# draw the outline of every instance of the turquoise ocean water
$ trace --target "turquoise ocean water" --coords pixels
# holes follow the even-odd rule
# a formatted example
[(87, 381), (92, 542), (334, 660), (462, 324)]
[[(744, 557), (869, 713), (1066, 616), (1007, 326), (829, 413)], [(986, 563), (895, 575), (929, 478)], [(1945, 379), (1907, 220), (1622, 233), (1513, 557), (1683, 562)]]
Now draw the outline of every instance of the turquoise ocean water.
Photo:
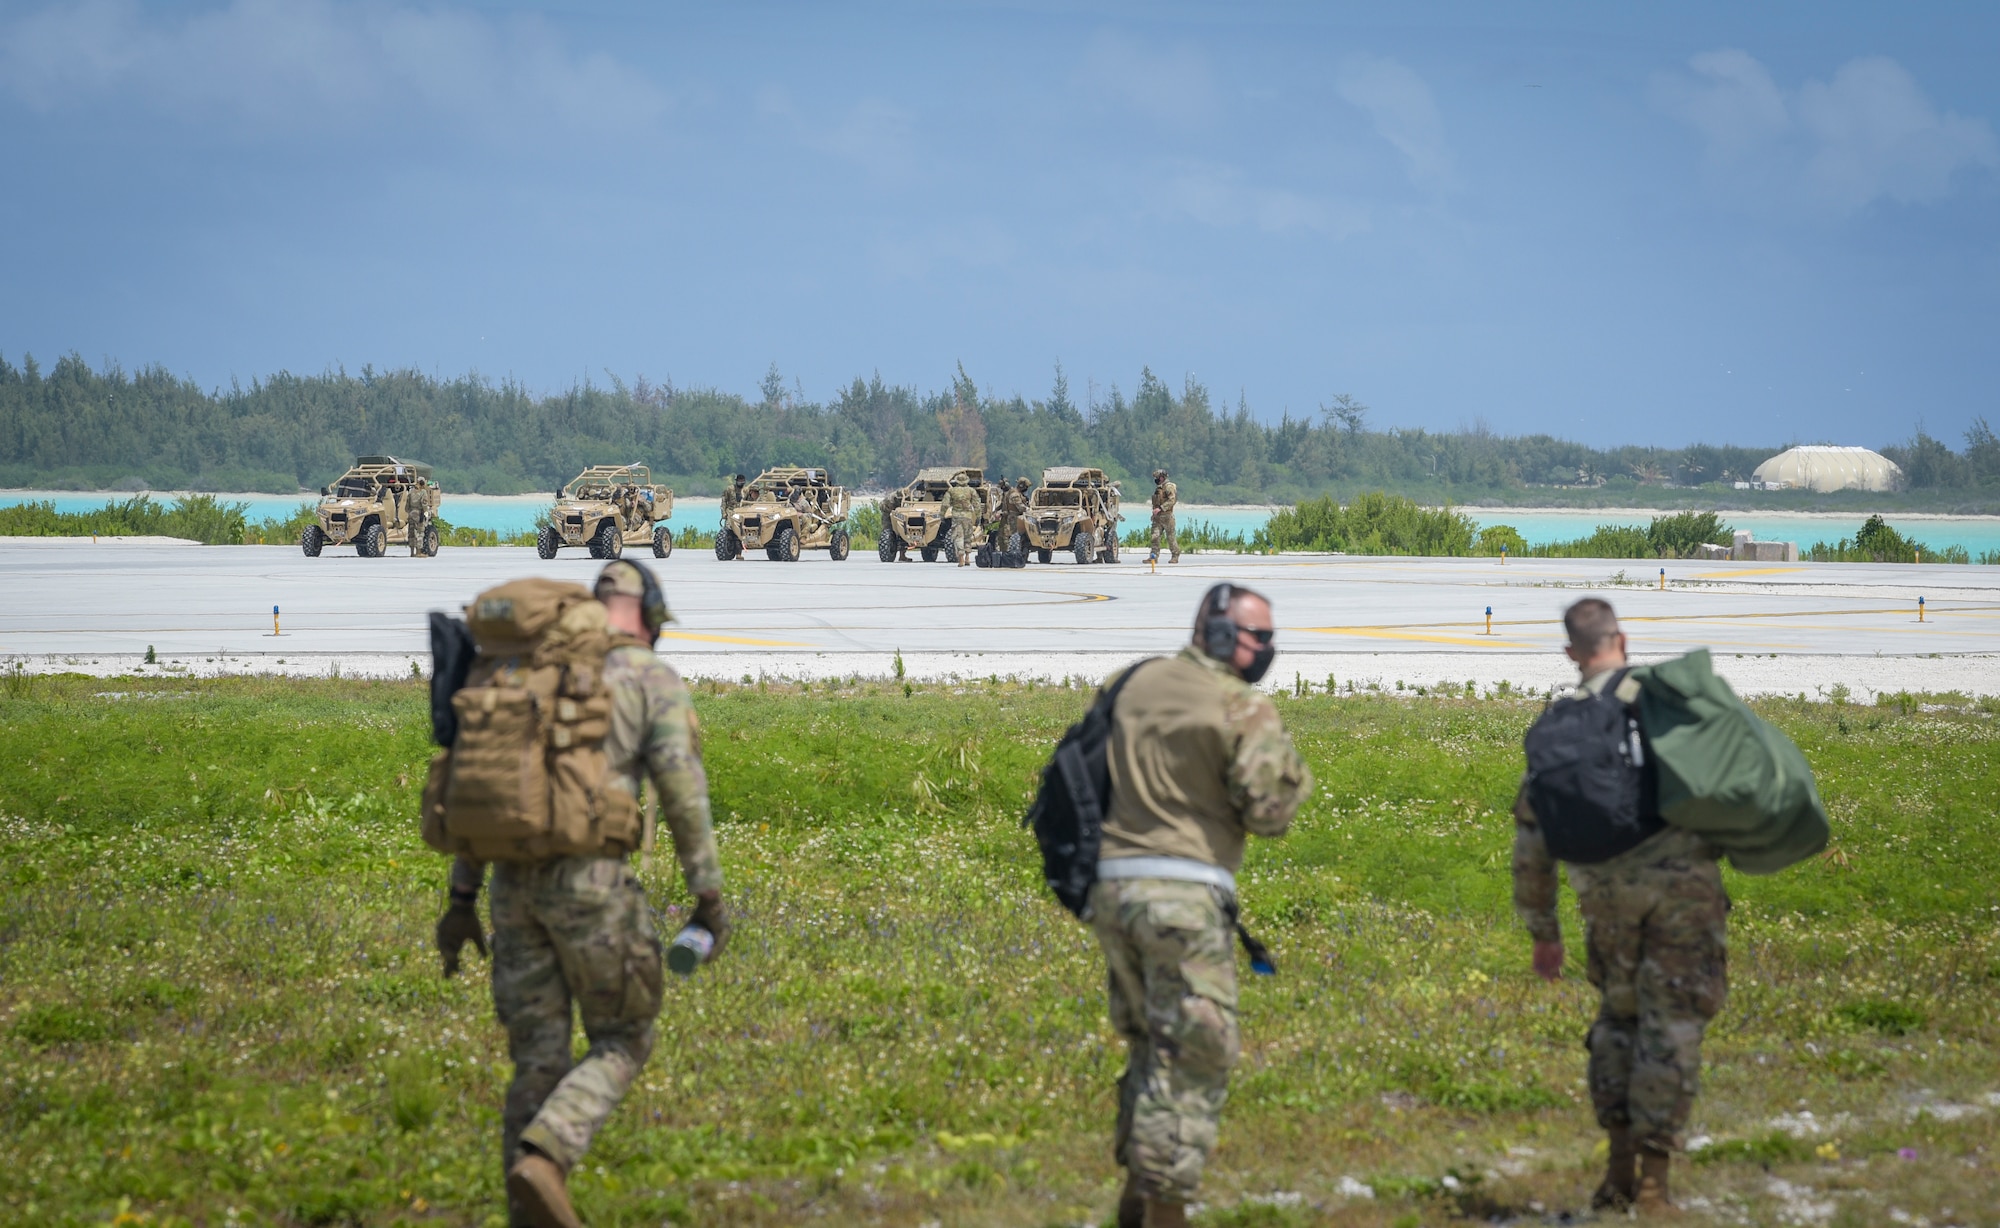
[[(1647, 524), (1655, 512), (1639, 510), (1590, 511), (1468, 508), (1467, 512), (1482, 526), (1498, 523), (1511, 525), (1533, 544), (1584, 537), (1601, 524)], [(447, 495), (441, 514), (450, 523), (511, 534), (533, 529), (535, 515), (551, 506), (547, 496)], [(1958, 545), (1976, 559), (1984, 551), (2000, 551), (2000, 517), (1892, 516), (1887, 519), (1902, 532), (1934, 549)], [(1802, 546), (1854, 536), (1864, 517), (1851, 514), (1728, 514), (1725, 518), (1734, 528), (1750, 530), (1758, 539), (1797, 540)], [(1178, 517), (1182, 525), (1205, 520), (1223, 531), (1250, 535), (1266, 522), (1272, 507), (1222, 507), (1183, 504)], [(52, 501), (63, 512), (93, 511), (116, 497), (101, 493), (0, 491), (0, 507), (31, 500)], [(224, 494), (221, 499), (245, 504), (251, 520), (287, 517), (309, 497), (259, 494)], [(675, 523), (713, 524), (719, 507), (715, 499), (677, 500)], [(1146, 511), (1141, 506), (1126, 525), (1143, 524)]]

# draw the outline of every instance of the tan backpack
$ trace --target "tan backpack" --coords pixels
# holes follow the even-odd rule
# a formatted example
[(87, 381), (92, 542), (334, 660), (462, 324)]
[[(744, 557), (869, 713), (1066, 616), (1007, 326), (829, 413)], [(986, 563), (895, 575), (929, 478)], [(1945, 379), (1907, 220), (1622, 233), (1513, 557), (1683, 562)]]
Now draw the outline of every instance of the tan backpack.
[(478, 650), (464, 685), (451, 699), (459, 727), (454, 745), (434, 754), (422, 798), (421, 832), (426, 842), (438, 851), (482, 861), (536, 861), (574, 855), (622, 855), (639, 846), (639, 805), (631, 793), (612, 786), (603, 744), (610, 728), (611, 697), (602, 680), (605, 657), (612, 647), (627, 640), (607, 627), (604, 607), (581, 585), (533, 577), (504, 584), (479, 594), (466, 609), (466, 621)]

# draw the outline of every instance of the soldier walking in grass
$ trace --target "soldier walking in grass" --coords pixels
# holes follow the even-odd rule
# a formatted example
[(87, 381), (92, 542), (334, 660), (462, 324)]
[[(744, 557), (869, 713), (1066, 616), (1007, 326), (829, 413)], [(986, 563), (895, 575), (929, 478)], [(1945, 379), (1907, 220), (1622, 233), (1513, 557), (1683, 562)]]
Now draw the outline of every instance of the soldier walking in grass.
[[(1586, 1036), (1589, 1087), (1597, 1119), (1609, 1134), (1609, 1162), (1591, 1205), (1603, 1211), (1635, 1206), (1643, 1213), (1669, 1212), (1668, 1172), (1698, 1089), (1700, 1050), (1706, 1025), (1720, 1009), (1726, 993), (1726, 918), (1730, 905), (1719, 873), (1718, 850), (1700, 834), (1665, 824), (1658, 816), (1657, 788), (1643, 776), (1636, 822), (1598, 847), (1585, 863), (1563, 860), (1584, 921), (1587, 977), (1600, 993), (1599, 1011)], [(1515, 908), (1533, 938), (1533, 969), (1547, 982), (1560, 979), (1566, 954), (1557, 917), (1558, 859), (1551, 854), (1549, 834), (1529, 800), (1537, 785), (1532, 771), (1517, 799), (1513, 867)], [(1609, 687), (1615, 700), (1628, 705), (1626, 639), (1608, 602), (1588, 597), (1566, 610), (1567, 654), (1582, 677), (1570, 700), (1602, 696)], [(1636, 721), (1616, 726), (1642, 762), (1645, 748)], [(1530, 733), (1531, 765), (1537, 751)]]
[(1116, 697), (1108, 746), (1111, 794), (1087, 913), (1107, 959), (1110, 1016), (1129, 1048), (1121, 1081), (1114, 1152), (1128, 1176), (1118, 1209), (1119, 1228), (1180, 1228), (1216, 1141), (1229, 1073), (1240, 1052), (1234, 954), (1237, 908), (1234, 879), (1248, 835), (1281, 836), (1312, 787), (1312, 774), (1295, 749), (1272, 700), (1255, 688), (1274, 656), (1271, 606), (1256, 592), (1224, 584), (1209, 590), (1196, 617), (1192, 643), (1175, 657), (1144, 662), (1105, 685), (1125, 684)]
[[(587, 745), (592, 736), (602, 737), (603, 788), (581, 828), (592, 831), (620, 820), (624, 838), (582, 854), (495, 862), (491, 900), (493, 926), (492, 989), (515, 1069), (503, 1112), (503, 1155), (512, 1228), (575, 1228), (580, 1224), (567, 1195), (566, 1179), (649, 1058), (662, 997), (662, 952), (647, 899), (625, 857), (638, 842), (637, 798), (643, 780), (651, 780), (689, 891), (698, 901), (691, 920), (711, 933), (718, 954), (730, 934), (696, 721), (686, 684), (650, 647), (670, 615), (660, 586), (640, 564), (617, 560), (601, 571), (594, 592), (604, 611), (594, 624), (601, 657), (586, 662), (586, 698), (553, 700), (558, 723), (567, 704), (580, 723), (555, 726), (551, 746)], [(466, 942), (486, 952), (475, 906), (487, 867), (461, 852), (451, 867), (450, 902), (435, 931), (446, 975), (454, 974)], [(461, 730), (452, 754), (466, 761), (449, 771), (471, 775), (476, 788), (480, 746)], [(572, 1059), (572, 1008), (579, 1010), (591, 1048), (580, 1063)], [(562, 802), (557, 801), (555, 839), (563, 837)], [(579, 670), (572, 664), (562, 685), (567, 696)], [(572, 619), (566, 613), (557, 630), (568, 632)], [(465, 783), (453, 774), (448, 790)]]
[(1170, 563), (1178, 563), (1180, 552), (1176, 531), (1175, 510), (1177, 503), (1177, 486), (1170, 481), (1166, 470), (1160, 469), (1153, 472), (1155, 487), (1151, 500), (1152, 514), (1151, 518), (1149, 562), (1157, 562), (1163, 536), (1171, 554)]

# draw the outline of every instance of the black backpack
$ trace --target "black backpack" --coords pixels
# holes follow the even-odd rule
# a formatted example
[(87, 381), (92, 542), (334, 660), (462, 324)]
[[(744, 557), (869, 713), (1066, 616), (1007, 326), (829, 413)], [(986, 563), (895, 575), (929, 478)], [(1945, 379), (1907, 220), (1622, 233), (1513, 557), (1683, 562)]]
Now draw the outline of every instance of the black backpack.
[(1096, 875), (1104, 815), (1109, 806), (1111, 786), (1107, 746), (1112, 732), (1113, 712), (1120, 690), (1150, 659), (1130, 668), (1096, 700), (1083, 719), (1066, 730), (1043, 772), (1039, 790), (1021, 825), (1032, 829), (1041, 849), (1045, 880), (1061, 904), (1080, 919), (1084, 915)]
[(1583, 865), (1601, 863), (1633, 848), (1666, 826), (1658, 811), (1657, 772), (1635, 709), (1615, 696), (1626, 671), (1621, 671), (1596, 695), (1566, 696), (1551, 703), (1526, 734), (1527, 797), (1551, 855), (1558, 860)]

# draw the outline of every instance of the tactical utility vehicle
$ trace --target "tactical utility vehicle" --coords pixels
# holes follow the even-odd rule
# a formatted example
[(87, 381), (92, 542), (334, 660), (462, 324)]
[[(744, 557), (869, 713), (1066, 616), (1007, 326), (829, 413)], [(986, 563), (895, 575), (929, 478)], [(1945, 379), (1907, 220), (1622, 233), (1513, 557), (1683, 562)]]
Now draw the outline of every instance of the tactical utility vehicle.
[(322, 489), (315, 522), (302, 531), (300, 545), (306, 557), (318, 557), (325, 546), (353, 545), (360, 557), (382, 557), (390, 545), (409, 545), (412, 557), (436, 556), (440, 543), (437, 516), (442, 494), (432, 480), (432, 466), (388, 456), (361, 456), (338, 481)]
[(885, 562), (893, 562), (902, 546), (916, 547), (924, 561), (931, 562), (941, 557), (954, 564), (958, 561), (953, 539), (952, 520), (946, 500), (948, 489), (956, 481), (971, 487), (981, 512), (979, 523), (967, 527), (968, 549), (977, 549), (985, 540), (986, 528), (997, 508), (997, 491), (984, 478), (982, 469), (961, 467), (931, 467), (920, 470), (910, 484), (901, 491), (902, 501), (885, 519), (878, 541), (878, 557)]
[(549, 521), (537, 534), (537, 550), (542, 559), (554, 558), (561, 547), (588, 546), (590, 558), (617, 559), (625, 547), (651, 546), (655, 558), (665, 558), (673, 551), (672, 530), (666, 523), (673, 511), (673, 493), (668, 487), (652, 485), (648, 466), (636, 464), (591, 466), (558, 490)]
[(1119, 488), (1099, 468), (1051, 467), (1043, 471), (1041, 485), (1031, 493), (1026, 519), (1027, 545), (1042, 563), (1052, 562), (1055, 551), (1070, 550), (1078, 563), (1118, 562), (1117, 524), (1121, 517)]
[(847, 490), (836, 485), (825, 468), (780, 466), (766, 470), (745, 488), (742, 502), (728, 514), (715, 539), (716, 557), (731, 560), (751, 549), (761, 548), (772, 561), (796, 561), (804, 550), (825, 549), (836, 562), (848, 557), (850, 542), (847, 524), (851, 502)]

